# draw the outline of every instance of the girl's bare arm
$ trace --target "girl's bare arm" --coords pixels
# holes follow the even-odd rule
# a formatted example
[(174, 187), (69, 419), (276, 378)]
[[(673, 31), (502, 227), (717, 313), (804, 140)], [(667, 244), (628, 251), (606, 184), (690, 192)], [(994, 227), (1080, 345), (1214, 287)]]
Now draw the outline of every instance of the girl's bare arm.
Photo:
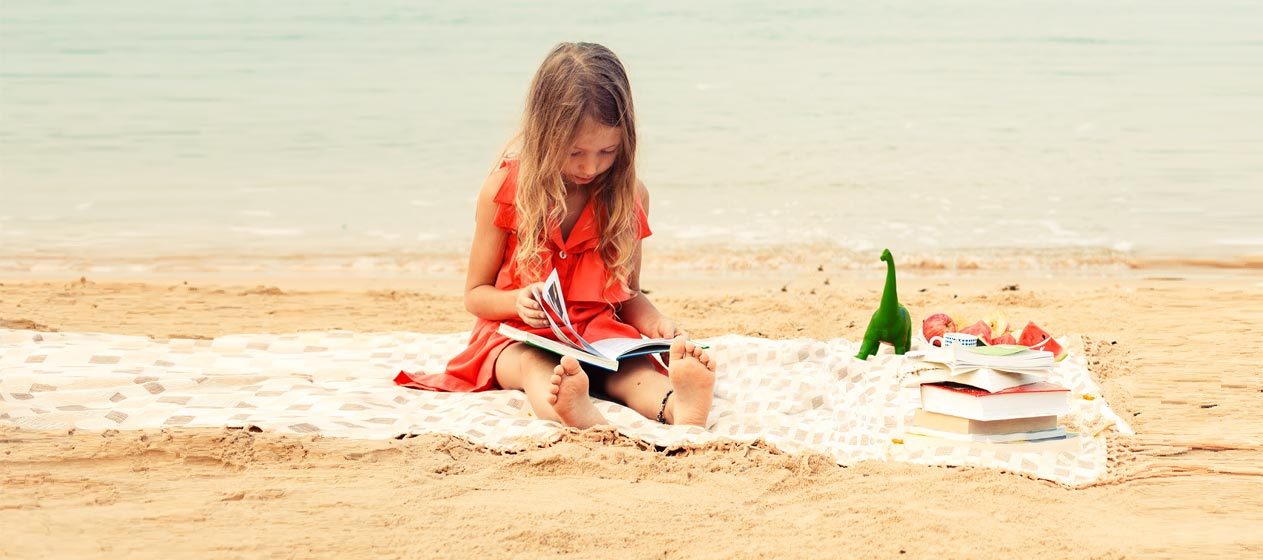
[[(645, 294), (641, 292), (639, 278), (642, 259), (642, 245), (638, 241), (633, 259), (633, 265), (628, 277), (628, 288), (632, 298), (622, 303), (618, 310), (619, 317), (628, 324), (636, 328), (645, 335), (656, 338), (671, 338), (678, 335), (688, 335), (675, 322), (661, 313)], [(649, 193), (642, 182), (639, 186), (641, 202), (647, 215), (649, 211)]]
[(518, 317), (522, 318), (528, 325), (539, 327), (546, 325), (542, 311), (531, 295), (530, 286), (517, 290), (502, 290), (495, 287), (496, 277), (502, 265), (508, 234), (494, 225), (497, 206), (494, 198), (508, 173), (508, 169), (500, 169), (490, 175), (480, 191), (476, 208), (476, 226), (470, 255), (464, 299), (466, 309), (477, 317), (495, 321)]

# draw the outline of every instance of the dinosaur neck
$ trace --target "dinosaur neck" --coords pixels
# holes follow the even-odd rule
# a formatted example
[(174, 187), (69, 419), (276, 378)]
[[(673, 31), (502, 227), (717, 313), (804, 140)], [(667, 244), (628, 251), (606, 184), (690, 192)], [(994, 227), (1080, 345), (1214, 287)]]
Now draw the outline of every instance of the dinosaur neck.
[(897, 296), (895, 267), (892, 259), (887, 262), (887, 274), (885, 286), (880, 305), (884, 309), (896, 309), (899, 305)]

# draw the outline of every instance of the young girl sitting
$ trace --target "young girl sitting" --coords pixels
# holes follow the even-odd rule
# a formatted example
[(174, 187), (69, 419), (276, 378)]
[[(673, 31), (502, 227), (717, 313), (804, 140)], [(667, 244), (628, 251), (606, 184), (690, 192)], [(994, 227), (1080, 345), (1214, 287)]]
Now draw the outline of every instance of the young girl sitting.
[[(477, 317), (468, 348), (451, 360), (443, 374), (400, 378), (409, 386), (442, 391), (479, 391), (496, 388), (524, 390), (537, 417), (580, 428), (608, 423), (589, 400), (590, 387), (658, 422), (704, 426), (712, 403), (715, 364), (708, 354), (687, 340), (680, 326), (662, 314), (640, 290), (641, 240), (651, 234), (647, 221), (648, 191), (635, 175), (636, 134), (630, 85), (621, 61), (605, 47), (588, 43), (562, 43), (550, 53), (536, 73), (528, 93), (518, 156), (504, 159), (483, 185), (477, 202), (476, 225), (464, 297), (466, 308)], [(616, 372), (586, 371), (575, 361), (509, 339), (496, 332), (500, 323), (555, 339), (532, 289), (554, 268), (558, 273), (569, 317), (579, 334), (588, 340), (618, 337), (674, 338), (665, 370), (648, 355), (624, 359)]]

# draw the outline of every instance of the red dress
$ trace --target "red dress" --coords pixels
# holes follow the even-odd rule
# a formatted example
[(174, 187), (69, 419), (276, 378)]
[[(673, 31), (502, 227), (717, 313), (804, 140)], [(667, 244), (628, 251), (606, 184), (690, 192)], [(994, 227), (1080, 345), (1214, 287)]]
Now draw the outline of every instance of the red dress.
[[(569, 317), (576, 329), (587, 341), (612, 337), (639, 337), (640, 331), (616, 318), (614, 305), (631, 298), (625, 283), (616, 283), (605, 290), (608, 271), (597, 250), (599, 229), (594, 200), (589, 199), (568, 237), (563, 239), (559, 226), (549, 230), (546, 247), (551, 256), (551, 266), (557, 270)], [(474, 392), (498, 388), (494, 375), (496, 361), (502, 351), (515, 342), (499, 334), (497, 330), (501, 322), (525, 331), (555, 339), (550, 328), (530, 328), (517, 316), (503, 321), (495, 321), (478, 318), (472, 330), (469, 346), (450, 361), (444, 373), (430, 374), (400, 372), (394, 381), (399, 385), (427, 390), (457, 392)], [(501, 163), (509, 172), (494, 199), (497, 209), (493, 224), (509, 234), (494, 287), (504, 290), (520, 289), (524, 285), (517, 276), (512, 256), (517, 246), (515, 197), (518, 165), (516, 160), (507, 160)], [(651, 234), (642, 203), (637, 199), (635, 210), (640, 239)]]

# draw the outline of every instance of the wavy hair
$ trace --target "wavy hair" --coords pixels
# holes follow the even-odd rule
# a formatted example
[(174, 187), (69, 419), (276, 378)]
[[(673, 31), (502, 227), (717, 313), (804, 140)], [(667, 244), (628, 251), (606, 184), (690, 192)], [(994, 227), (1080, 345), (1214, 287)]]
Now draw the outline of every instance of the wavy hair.
[(551, 227), (558, 227), (567, 211), (566, 192), (561, 171), (585, 118), (621, 130), (621, 142), (613, 165), (591, 184), (591, 196), (596, 206), (599, 232), (598, 252), (609, 273), (606, 287), (626, 281), (630, 273), (639, 235), (635, 211), (638, 183), (635, 171), (636, 135), (633, 103), (629, 82), (624, 67), (616, 55), (604, 46), (591, 43), (561, 43), (552, 50), (536, 72), (529, 89), (521, 129), (517, 137), (520, 144), (516, 202), (518, 243), (513, 259), (521, 279), (526, 282), (542, 280), (548, 260), (547, 233)]

